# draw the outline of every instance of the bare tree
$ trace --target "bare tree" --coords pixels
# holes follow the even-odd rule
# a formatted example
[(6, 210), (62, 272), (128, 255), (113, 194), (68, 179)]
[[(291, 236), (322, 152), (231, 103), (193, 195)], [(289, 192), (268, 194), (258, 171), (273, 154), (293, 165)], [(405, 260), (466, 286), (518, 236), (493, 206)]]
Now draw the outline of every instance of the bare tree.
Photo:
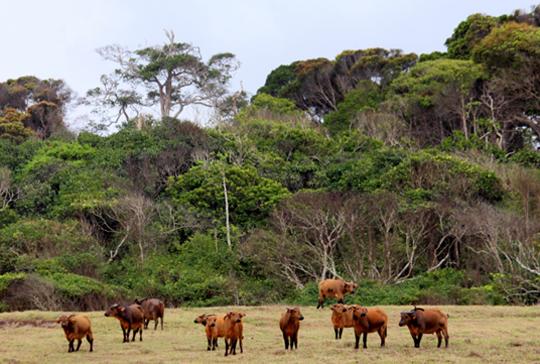
[(17, 188), (12, 185), (12, 180), (11, 171), (6, 168), (0, 168), (0, 210), (8, 208), (18, 197), (19, 193)]

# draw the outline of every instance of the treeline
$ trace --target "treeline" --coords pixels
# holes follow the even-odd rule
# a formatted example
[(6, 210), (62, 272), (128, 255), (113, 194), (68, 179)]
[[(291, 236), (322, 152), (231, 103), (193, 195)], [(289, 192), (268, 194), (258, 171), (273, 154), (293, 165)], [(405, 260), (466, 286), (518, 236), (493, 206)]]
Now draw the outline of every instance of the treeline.
[[(194, 46), (176, 42), (171, 32), (165, 45), (130, 51), (109, 47), (100, 52), (119, 66), (80, 102), (95, 106), (98, 116), (91, 129), (75, 135), (64, 125), (64, 112), (73, 95), (62, 81), (25, 77), (0, 83), (0, 309), (97, 309), (118, 298), (159, 296), (169, 304), (213, 305), (281, 302), (316, 303), (316, 281), (326, 277), (343, 277), (360, 283), (356, 301), (365, 304), (451, 303), (462, 304), (538, 303), (540, 295), (540, 78), (540, 7), (499, 17), (475, 14), (460, 23), (446, 43), (449, 51), (420, 55), (384, 49), (345, 51), (334, 59), (301, 60), (275, 69), (251, 101), (243, 92), (229, 92), (228, 81), (237, 66), (233, 55), (224, 52), (204, 61)], [(177, 118), (190, 105), (213, 106), (216, 125), (207, 129)], [(108, 136), (98, 131), (113, 124), (119, 129)], [(148, 106), (159, 106), (160, 117), (148, 116)]]

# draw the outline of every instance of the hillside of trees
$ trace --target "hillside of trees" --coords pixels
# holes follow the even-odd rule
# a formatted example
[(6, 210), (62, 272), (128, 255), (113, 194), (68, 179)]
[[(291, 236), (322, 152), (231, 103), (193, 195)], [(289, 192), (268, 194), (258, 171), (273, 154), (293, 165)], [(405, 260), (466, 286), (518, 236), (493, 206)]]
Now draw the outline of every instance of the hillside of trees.
[[(195, 46), (177, 42), (170, 31), (163, 45), (135, 50), (107, 46), (99, 52), (117, 66), (79, 101), (62, 80), (42, 80), (30, 75), (0, 82), (0, 310), (43, 309), (98, 309), (113, 301), (148, 296), (162, 297), (169, 305), (258, 304), (280, 302), (316, 304), (316, 281), (326, 277), (340, 277), (360, 283), (354, 301), (364, 304), (537, 304), (540, 298), (540, 14), (539, 7), (496, 17), (475, 13), (460, 23), (446, 41), (447, 51), (419, 55), (399, 50), (376, 48), (344, 51), (333, 59), (301, 60), (274, 68), (254, 97), (230, 90), (229, 82), (239, 64), (233, 54), (223, 52), (204, 60)], [(68, 103), (78, 102), (94, 109), (94, 123), (75, 135), (64, 123)], [(186, 107), (201, 105), (214, 109), (212, 127), (202, 127), (182, 118)]]

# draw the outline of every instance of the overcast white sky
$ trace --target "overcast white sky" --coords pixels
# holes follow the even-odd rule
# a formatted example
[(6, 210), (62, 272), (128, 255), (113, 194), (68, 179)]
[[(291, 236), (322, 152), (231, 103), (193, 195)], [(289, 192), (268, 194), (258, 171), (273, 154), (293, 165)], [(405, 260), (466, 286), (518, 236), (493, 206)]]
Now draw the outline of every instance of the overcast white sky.
[(165, 29), (174, 30), (177, 40), (191, 43), (200, 47), (205, 58), (215, 53), (227, 51), (235, 53), (242, 65), (234, 81), (235, 86), (242, 80), (245, 90), (253, 93), (263, 84), (268, 73), (277, 66), (301, 59), (320, 57), (332, 58), (343, 50), (373, 47), (399, 48), (409, 52), (423, 53), (445, 49), (444, 42), (461, 20), (476, 12), (498, 15), (508, 13), (517, 8), (529, 9), (535, 0), (336, 0), (212, 0), (185, 1), (161, 0), (95, 0), (89, 1), (67, 0), (0, 0), (0, 35), (2, 50), (0, 57), (0, 81), (25, 75), (33, 75), (43, 78), (63, 78), (73, 90), (82, 95), (90, 88), (98, 85), (99, 76), (112, 70), (112, 65), (101, 59), (94, 50), (113, 43), (133, 48), (163, 43)]

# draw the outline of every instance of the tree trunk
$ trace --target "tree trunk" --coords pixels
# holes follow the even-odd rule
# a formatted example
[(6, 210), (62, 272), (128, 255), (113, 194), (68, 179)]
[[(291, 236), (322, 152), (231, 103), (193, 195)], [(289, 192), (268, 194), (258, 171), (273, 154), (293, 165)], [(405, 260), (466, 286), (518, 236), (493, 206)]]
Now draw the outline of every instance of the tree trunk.
[(226, 181), (224, 172), (222, 172), (222, 181), (224, 193), (225, 214), (226, 226), (226, 236), (227, 244), (230, 251), (232, 247), (232, 246), (230, 234), (230, 228), (229, 213), (228, 194)]

